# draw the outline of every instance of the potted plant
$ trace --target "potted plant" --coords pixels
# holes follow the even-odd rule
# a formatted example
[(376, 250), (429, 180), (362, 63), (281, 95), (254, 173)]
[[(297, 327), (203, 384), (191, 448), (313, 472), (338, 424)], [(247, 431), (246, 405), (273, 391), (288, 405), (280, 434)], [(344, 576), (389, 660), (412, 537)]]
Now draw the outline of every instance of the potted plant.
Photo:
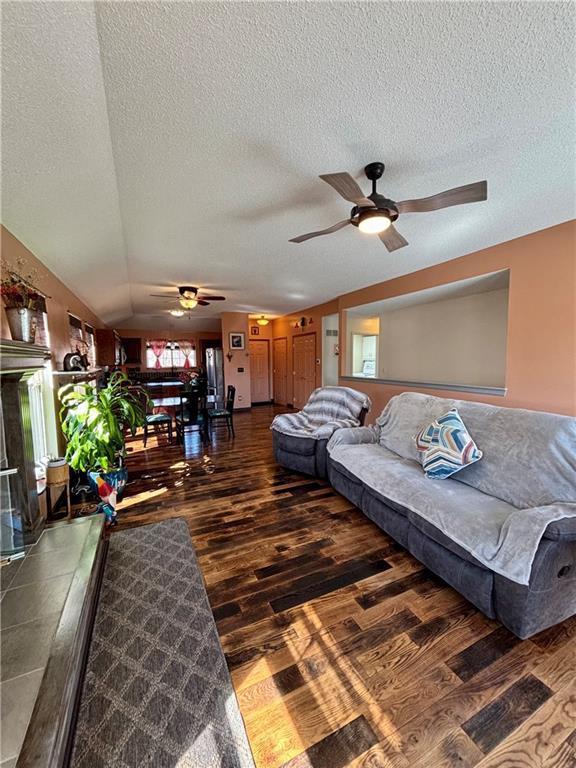
[(100, 498), (99, 511), (105, 512), (107, 525), (113, 525), (116, 521), (116, 504), (126, 485), (128, 474), (124, 464), (125, 454), (125, 429), (129, 430), (133, 436), (145, 422), (148, 396), (141, 387), (132, 386), (126, 374), (116, 371), (102, 389), (87, 383), (65, 385), (58, 391), (62, 407), (60, 413), (63, 433), (67, 440), (66, 460), (73, 469), (86, 472), (90, 485)]
[(25, 280), (15, 273), (10, 273), (0, 283), (0, 293), (4, 303), (7, 318), (13, 340), (34, 343), (35, 335), (35, 326), (33, 314), (38, 308), (42, 295)]

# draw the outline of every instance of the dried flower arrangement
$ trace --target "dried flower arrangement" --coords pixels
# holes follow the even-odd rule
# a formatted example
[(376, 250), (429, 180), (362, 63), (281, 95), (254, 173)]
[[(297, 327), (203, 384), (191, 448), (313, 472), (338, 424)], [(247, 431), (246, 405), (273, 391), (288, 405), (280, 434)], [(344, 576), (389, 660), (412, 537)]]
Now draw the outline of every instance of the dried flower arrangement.
[[(38, 270), (34, 270), (24, 277), (11, 265), (4, 261), (1, 263), (2, 273), (2, 278), (0, 282), (0, 294), (6, 307), (11, 308), (36, 310), (41, 308), (41, 300), (45, 298), (44, 294), (34, 287), (33, 282), (38, 279)], [(19, 260), (18, 267), (24, 266), (24, 263)]]

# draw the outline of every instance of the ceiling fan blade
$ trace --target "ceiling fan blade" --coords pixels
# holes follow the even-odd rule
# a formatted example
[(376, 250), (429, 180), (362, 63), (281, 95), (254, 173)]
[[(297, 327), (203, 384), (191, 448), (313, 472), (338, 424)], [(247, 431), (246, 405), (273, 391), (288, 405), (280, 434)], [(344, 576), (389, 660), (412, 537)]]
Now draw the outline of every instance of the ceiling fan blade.
[(197, 299), (198, 306), (199, 305), (204, 306), (208, 306), (209, 304), (209, 302), (203, 299)]
[(171, 300), (175, 300), (179, 297), (176, 296), (164, 294), (150, 294), (151, 297), (155, 297), (160, 298)]
[(389, 252), (391, 252), (408, 245), (408, 241), (397, 231), (392, 223), (387, 229), (379, 234), (381, 240)]
[(209, 301), (222, 301), (226, 300), (226, 297), (222, 296), (218, 296), (199, 294), (199, 298)]
[(374, 202), (366, 197), (359, 186), (349, 173), (345, 172), (321, 175), (318, 177), (331, 186), (346, 200), (360, 206), (375, 206)]
[(316, 231), (301, 235), (292, 239), (288, 242), (300, 243), (312, 238), (319, 236), (324, 235), (330, 234), (339, 230), (350, 223), (350, 219), (346, 219), (328, 228), (322, 230)]
[(400, 214), (415, 212), (429, 212), (457, 205), (482, 201), (487, 200), (487, 180), (451, 189), (429, 197), (425, 198), (406, 200), (396, 204), (398, 210)]

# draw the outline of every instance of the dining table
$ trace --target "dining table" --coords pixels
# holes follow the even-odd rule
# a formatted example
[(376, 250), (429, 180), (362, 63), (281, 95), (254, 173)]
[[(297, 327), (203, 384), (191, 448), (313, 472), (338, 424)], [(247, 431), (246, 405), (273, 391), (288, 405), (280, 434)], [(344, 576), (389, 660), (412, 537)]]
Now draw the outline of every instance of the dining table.
[(163, 380), (161, 381), (155, 381), (147, 382), (144, 386), (148, 389), (156, 389), (164, 387), (181, 388), (184, 386), (184, 382), (180, 380)]

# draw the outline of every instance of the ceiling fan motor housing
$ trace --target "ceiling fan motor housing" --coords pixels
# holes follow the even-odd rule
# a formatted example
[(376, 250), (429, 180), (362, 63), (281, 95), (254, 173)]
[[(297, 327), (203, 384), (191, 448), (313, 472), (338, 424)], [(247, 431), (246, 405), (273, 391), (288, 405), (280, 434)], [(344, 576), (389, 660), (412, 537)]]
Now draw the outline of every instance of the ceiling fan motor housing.
[(189, 299), (195, 298), (198, 292), (198, 288), (191, 286), (180, 286), (178, 289), (180, 296)]
[(357, 227), (360, 217), (376, 215), (381, 212), (385, 214), (392, 222), (396, 221), (399, 217), (399, 213), (395, 203), (391, 200), (384, 197), (384, 196), (374, 192), (366, 197), (373, 201), (376, 207), (360, 206), (355, 206), (351, 211), (351, 223)]

